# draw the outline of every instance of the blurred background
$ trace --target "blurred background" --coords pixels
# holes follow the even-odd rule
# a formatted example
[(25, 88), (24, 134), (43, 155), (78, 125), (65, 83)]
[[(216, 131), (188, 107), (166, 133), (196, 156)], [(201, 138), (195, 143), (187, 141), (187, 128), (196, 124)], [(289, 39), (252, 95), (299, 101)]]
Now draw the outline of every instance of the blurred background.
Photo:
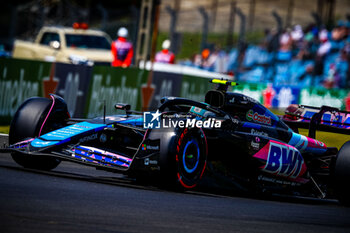
[[(88, 0), (84, 1), (68, 0), (42, 0), (24, 1), (16, 0), (2, 4), (0, 18), (0, 57), (11, 58), (0, 60), (0, 88), (5, 96), (0, 104), (0, 113), (9, 119), (23, 99), (32, 95), (46, 95), (55, 91), (68, 100), (71, 109), (75, 109), (76, 115), (92, 116), (97, 110), (86, 106), (99, 106), (95, 108), (102, 109), (101, 100), (108, 98), (112, 102), (118, 100), (131, 103), (139, 109), (156, 108), (161, 97), (169, 95), (201, 100), (208, 89), (208, 78), (227, 78), (236, 80), (241, 84), (234, 90), (250, 96), (262, 102), (268, 108), (284, 108), (291, 104), (300, 104), (318, 106), (326, 104), (350, 111), (350, 0), (163, 0), (129, 0), (107, 1)], [(119, 55), (112, 54), (121, 28), (125, 28), (129, 63), (114, 63)], [(89, 32), (91, 39), (96, 39), (97, 34), (102, 41), (99, 50), (103, 47), (104, 53), (97, 51), (94, 43), (79, 45), (77, 40), (68, 47), (68, 38), (71, 33), (81, 36)], [(45, 41), (45, 34), (39, 32), (45, 26), (49, 36), (65, 27), (67, 46), (63, 47), (56, 39), (49, 38)], [(7, 91), (9, 86), (23, 85), (28, 87), (15, 98)], [(72, 25), (76, 22), (84, 23), (79, 25), (96, 31), (79, 29), (74, 32)], [(110, 95), (102, 91), (104, 87), (110, 89)], [(30, 88), (26, 82), (30, 83), (36, 88)], [(155, 72), (146, 73), (153, 68)], [(66, 57), (59, 57), (60, 52)], [(123, 66), (117, 69), (112, 66)], [(12, 98), (13, 102), (5, 100)]]
[[(175, 54), (176, 63), (222, 73), (234, 74), (237, 80), (248, 82), (271, 82), (277, 85), (282, 84), (333, 87), (349, 87), (349, 51), (350, 1), (345, 0), (203, 0), (161, 0), (152, 2), (152, 13), (149, 34), (154, 30), (154, 19), (156, 14), (160, 21), (157, 30), (156, 51), (162, 50), (162, 42), (166, 39), (170, 39), (171, 43), (170, 50)], [(33, 40), (42, 26), (53, 25), (71, 26), (75, 22), (87, 22), (90, 28), (96, 28), (108, 33), (112, 39), (116, 39), (117, 28), (126, 27), (129, 31), (129, 38), (136, 48), (139, 31), (140, 14), (143, 3), (149, 0), (133, 0), (103, 1), (89, 0), (85, 1), (65, 0), (35, 0), (33, 1), (13, 1), (4, 3), (0, 10), (0, 38), (1, 50), (10, 54), (16, 39)], [(140, 61), (135, 53), (133, 61), (134, 65)], [(147, 59), (151, 57), (151, 49), (148, 50)], [(147, 46), (152, 46), (149, 40)], [(159, 11), (155, 11), (159, 4)]]

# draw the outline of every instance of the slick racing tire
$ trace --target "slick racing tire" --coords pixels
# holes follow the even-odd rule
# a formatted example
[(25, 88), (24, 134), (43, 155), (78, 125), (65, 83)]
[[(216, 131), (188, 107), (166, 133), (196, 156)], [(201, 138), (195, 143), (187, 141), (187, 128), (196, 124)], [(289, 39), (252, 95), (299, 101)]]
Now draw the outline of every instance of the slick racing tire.
[[(63, 121), (62, 116), (69, 114), (67, 112), (59, 114), (53, 107), (53, 98), (52, 100), (45, 98), (33, 97), (28, 99), (19, 107), (12, 120), (9, 133), (9, 144), (11, 145), (29, 138), (33, 138), (63, 126)], [(11, 153), (12, 157), (16, 163), (26, 168), (45, 170), (49, 170), (53, 169), (59, 165), (60, 160), (52, 157), (29, 155), (17, 153)], [(62, 109), (66, 109), (66, 105), (65, 107)]]
[(175, 129), (176, 133), (176, 135), (167, 147), (173, 149), (167, 150), (166, 154), (162, 153), (161, 157), (165, 158), (169, 167), (165, 169), (161, 169), (166, 171), (165, 177), (170, 180), (175, 182), (170, 182), (173, 184), (175, 183), (175, 188), (179, 190), (186, 190), (195, 188), (198, 184), (202, 177), (206, 167), (207, 159), (207, 142), (204, 133), (202, 129), (194, 128), (179, 128)]
[(335, 193), (338, 199), (343, 205), (350, 206), (350, 192), (349, 188), (350, 180), (350, 141), (348, 141), (342, 146), (337, 155), (336, 161), (335, 164), (333, 177), (334, 179), (335, 189)]

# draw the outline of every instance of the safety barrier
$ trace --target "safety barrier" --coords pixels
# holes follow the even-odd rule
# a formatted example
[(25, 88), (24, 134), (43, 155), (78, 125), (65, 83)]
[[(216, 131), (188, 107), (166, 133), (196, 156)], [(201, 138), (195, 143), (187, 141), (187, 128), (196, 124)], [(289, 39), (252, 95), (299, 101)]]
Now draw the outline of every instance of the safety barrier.
[[(108, 114), (117, 113), (113, 106), (118, 102), (131, 104), (132, 108), (137, 110), (154, 109), (158, 106), (160, 99), (164, 96), (179, 96), (200, 101), (204, 101), (204, 95), (211, 85), (208, 81), (211, 73), (204, 73), (189, 71), (185, 69), (174, 69), (160, 68), (156, 66), (153, 73), (146, 69), (132, 68), (119, 68), (104, 66), (88, 66), (15, 59), (0, 58), (0, 124), (8, 124), (20, 104), (26, 99), (33, 96), (47, 96), (51, 93), (55, 93), (61, 96), (66, 100), (70, 114), (75, 117), (92, 117), (102, 115), (104, 103)], [(289, 86), (274, 86), (263, 84), (243, 84), (235, 87), (235, 91), (244, 93), (260, 101), (269, 107), (282, 108), (292, 103), (318, 106), (323, 105), (329, 105), (345, 109), (347, 101), (350, 105), (349, 90), (330, 90), (317, 88), (305, 89)], [(213, 74), (216, 78), (219, 74)]]

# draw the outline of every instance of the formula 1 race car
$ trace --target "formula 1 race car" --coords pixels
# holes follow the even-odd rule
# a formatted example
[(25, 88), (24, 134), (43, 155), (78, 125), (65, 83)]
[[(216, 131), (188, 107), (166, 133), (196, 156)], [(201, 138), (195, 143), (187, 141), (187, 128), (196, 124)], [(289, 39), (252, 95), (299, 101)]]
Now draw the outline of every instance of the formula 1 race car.
[[(315, 139), (316, 129), (349, 134), (350, 120), (350, 113), (329, 107), (316, 108), (304, 106), (290, 106), (283, 117), (278, 117), (251, 97), (227, 91), (228, 87), (237, 84), (230, 81), (214, 79), (210, 81), (217, 87), (206, 93), (204, 103), (187, 99), (174, 97), (164, 97), (157, 111), (143, 113), (130, 110), (130, 104), (116, 104), (115, 109), (122, 110), (123, 114), (99, 117), (92, 119), (70, 119), (64, 99), (52, 94), (51, 99), (35, 97), (26, 100), (16, 112), (11, 123), (9, 135), (9, 146), (0, 152), (10, 152), (14, 160), (23, 167), (48, 170), (55, 168), (63, 160), (75, 162), (114, 172), (122, 173), (136, 178), (147, 177), (160, 180), (167, 185), (187, 190), (196, 187), (205, 173), (218, 175), (241, 189), (256, 192), (267, 190), (295, 195), (338, 198), (344, 204), (350, 204), (350, 192), (347, 187), (350, 182), (350, 142), (345, 143), (340, 150), (330, 147)], [(298, 134), (298, 128), (309, 128), (309, 137)]]

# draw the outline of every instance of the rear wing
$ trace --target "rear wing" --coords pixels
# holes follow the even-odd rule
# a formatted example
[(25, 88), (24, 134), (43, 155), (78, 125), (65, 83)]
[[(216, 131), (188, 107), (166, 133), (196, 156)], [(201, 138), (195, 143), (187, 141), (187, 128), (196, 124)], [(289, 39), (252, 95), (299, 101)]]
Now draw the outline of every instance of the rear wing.
[(302, 128), (309, 129), (309, 137), (315, 138), (316, 134), (316, 130), (350, 135), (350, 112), (342, 111), (337, 108), (332, 107), (328, 106), (316, 107), (301, 105), (290, 105), (285, 111), (285, 115), (282, 117), (283, 121), (295, 131), (298, 132), (298, 128)]

